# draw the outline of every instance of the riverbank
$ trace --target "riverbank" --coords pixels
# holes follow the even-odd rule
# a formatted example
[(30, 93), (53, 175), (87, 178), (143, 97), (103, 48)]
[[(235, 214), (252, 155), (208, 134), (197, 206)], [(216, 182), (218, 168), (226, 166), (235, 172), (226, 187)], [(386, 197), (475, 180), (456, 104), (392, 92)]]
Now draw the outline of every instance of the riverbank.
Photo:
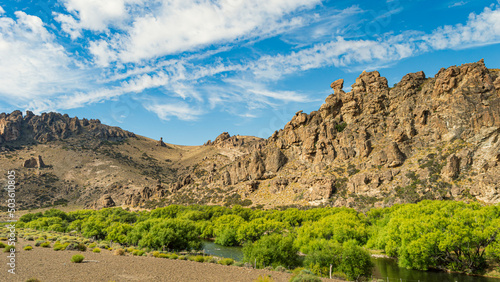
[[(16, 254), (16, 275), (7, 272), (7, 254), (2, 253), (3, 268), (0, 277), (0, 281), (25, 281), (30, 278), (36, 278), (43, 282), (48, 281), (54, 282), (63, 281), (83, 282), (94, 281), (203, 281), (233, 281), (250, 282), (254, 281), (260, 276), (271, 276), (274, 281), (289, 281), (291, 277), (289, 273), (233, 266), (227, 266), (216, 264), (164, 259), (160, 258), (128, 255), (124, 256), (115, 256), (112, 251), (104, 250), (100, 253), (71, 251), (55, 251), (50, 248), (35, 247), (29, 251), (22, 250), (20, 247), (30, 244), (22, 239), (18, 242), (18, 250)], [(79, 264), (71, 263), (70, 258), (76, 254), (83, 254), (85, 258), (84, 262)], [(337, 280), (323, 279), (323, 281), (341, 281)]]

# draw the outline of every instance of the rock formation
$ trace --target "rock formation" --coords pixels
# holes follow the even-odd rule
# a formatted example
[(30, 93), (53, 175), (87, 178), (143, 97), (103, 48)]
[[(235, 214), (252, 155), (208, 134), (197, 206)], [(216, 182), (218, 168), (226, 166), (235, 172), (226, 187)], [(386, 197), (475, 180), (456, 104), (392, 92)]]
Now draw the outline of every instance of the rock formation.
[[(423, 72), (407, 74), (392, 88), (388, 86), (387, 80), (376, 71), (362, 73), (351, 87), (351, 92), (344, 92), (342, 78), (330, 84), (334, 93), (327, 97), (319, 110), (309, 113), (297, 112), (286, 125), (258, 147), (212, 173), (207, 185), (232, 185), (241, 190), (241, 195), (265, 204), (268, 193), (284, 193), (290, 189), (310, 203), (325, 203), (329, 199), (337, 205), (359, 206), (368, 203), (378, 206), (389, 205), (393, 203), (425, 199), (448, 198), (467, 199), (470, 195), (484, 202), (499, 202), (500, 196), (500, 72), (487, 69), (482, 61), (440, 70), (433, 78), (427, 78)], [(214, 141), (206, 144), (223, 147), (236, 141), (229, 134), (223, 133)], [(362, 196), (365, 202), (355, 201)], [(294, 202), (288, 199), (283, 202)]]
[(35, 158), (33, 157), (25, 161), (23, 165), (24, 168), (42, 168), (46, 167), (46, 166), (43, 161), (41, 156), (39, 154), (38, 158)]
[(118, 141), (126, 138), (135, 136), (134, 134), (123, 130), (117, 127), (102, 125), (99, 120), (78, 119), (77, 117), (71, 118), (67, 115), (62, 115), (58, 113), (43, 113), (40, 115), (35, 115), (28, 110), (24, 118), (20, 111), (15, 111), (9, 114), (3, 113), (0, 114), (0, 144), (8, 144), (14, 142), (30, 144), (34, 142), (43, 143), (56, 140), (62, 140), (74, 136), (78, 136), (84, 134), (90, 139), (94, 139), (110, 141)]

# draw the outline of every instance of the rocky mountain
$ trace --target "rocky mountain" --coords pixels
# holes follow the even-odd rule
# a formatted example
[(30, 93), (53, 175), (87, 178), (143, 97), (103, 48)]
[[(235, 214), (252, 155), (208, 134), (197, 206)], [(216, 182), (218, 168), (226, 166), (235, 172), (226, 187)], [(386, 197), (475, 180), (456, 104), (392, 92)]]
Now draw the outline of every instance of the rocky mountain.
[(378, 71), (361, 73), (348, 93), (343, 90), (344, 81), (340, 79), (331, 84), (334, 94), (329, 95), (319, 110), (309, 113), (297, 112), (285, 126), (266, 140), (248, 136), (231, 136), (226, 132), (202, 146), (179, 146), (149, 139), (116, 128), (108, 127), (97, 121), (73, 118), (53, 113), (36, 116), (30, 113), (24, 116), (19, 112), (0, 115), (0, 143), (3, 147), (16, 143), (18, 147), (5, 149), (0, 155), (2, 169), (18, 168), (21, 182), (29, 192), (20, 196), (22, 201), (41, 205), (69, 202), (96, 208), (119, 205), (135, 208), (147, 208), (169, 204), (236, 204), (257, 206), (324, 205), (355, 207), (361, 209), (429, 199), (452, 199), (490, 203), (500, 203), (500, 70), (486, 68), (482, 61), (442, 69), (433, 77), (426, 77), (423, 71), (409, 74), (391, 88)]
[(312, 205), (323, 204), (354, 207), (385, 206), (403, 202), (414, 202), (424, 199), (454, 199), (477, 200), (488, 203), (498, 203), (500, 199), (500, 71), (487, 69), (482, 61), (442, 69), (433, 77), (429, 78), (422, 72), (408, 74), (393, 87), (389, 87), (386, 78), (380, 76), (379, 71), (363, 72), (355, 81), (350, 92), (343, 91), (343, 79), (331, 83), (334, 94), (328, 96), (320, 109), (309, 114), (297, 112), (283, 129), (276, 132), (256, 149), (199, 180), (209, 183), (205, 187), (219, 187), (238, 194), (243, 199), (248, 199), (254, 204), (267, 205)]
[(57, 140), (62, 140), (77, 136), (93, 143), (97, 140), (104, 141), (120, 141), (135, 136), (133, 133), (128, 132), (116, 127), (112, 127), (101, 124), (99, 120), (93, 119), (89, 120), (85, 119), (80, 120), (77, 117), (71, 118), (67, 115), (62, 115), (58, 113), (44, 113), (38, 116), (28, 110), (24, 117), (21, 111), (15, 111), (9, 114), (0, 113), (0, 145), (45, 143)]

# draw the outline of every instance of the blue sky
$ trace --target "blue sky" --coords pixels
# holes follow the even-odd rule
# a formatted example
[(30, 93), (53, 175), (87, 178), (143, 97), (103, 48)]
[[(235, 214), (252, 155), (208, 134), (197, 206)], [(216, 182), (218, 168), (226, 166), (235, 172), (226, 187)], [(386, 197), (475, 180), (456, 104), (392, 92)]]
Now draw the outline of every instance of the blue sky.
[(337, 79), (344, 78), (346, 91), (363, 70), (379, 70), (393, 85), (407, 73), (423, 70), (427, 76), (434, 76), (440, 68), (477, 61), (483, 57), (488, 68), (500, 68), (500, 1), (472, 0), (427, 1), (423, 0), (328, 1), (314, 0), (98, 0), (0, 1), (0, 112), (32, 110), (37, 113), (55, 111), (79, 117), (96, 118), (107, 124), (121, 127), (138, 134), (176, 144), (198, 145), (226, 130), (231, 134), (252, 135), (266, 138), (286, 123), (298, 111), (310, 112), (318, 108), (332, 91), (328, 85)]

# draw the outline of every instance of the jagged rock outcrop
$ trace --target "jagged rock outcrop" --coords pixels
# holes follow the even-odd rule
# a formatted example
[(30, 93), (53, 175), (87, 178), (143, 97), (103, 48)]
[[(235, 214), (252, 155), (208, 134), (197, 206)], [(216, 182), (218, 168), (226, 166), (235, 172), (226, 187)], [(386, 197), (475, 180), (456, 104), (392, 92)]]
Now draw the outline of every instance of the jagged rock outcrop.
[(163, 141), (163, 138), (161, 137), (156, 146), (164, 147), (168, 147), (167, 146)]
[[(356, 206), (365, 204), (355, 200), (359, 197), (369, 198), (371, 204), (382, 206), (394, 203), (432, 198), (467, 198), (468, 193), (484, 202), (497, 202), (500, 195), (500, 147), (500, 72), (487, 69), (482, 61), (442, 69), (432, 78), (427, 78), (422, 71), (405, 75), (393, 88), (389, 87), (387, 80), (376, 71), (362, 73), (351, 87), (350, 93), (343, 90), (344, 81), (340, 79), (331, 84), (334, 94), (328, 96), (319, 110), (308, 114), (298, 111), (283, 128), (275, 132), (259, 148), (237, 158), (233, 162), (219, 170), (211, 172), (213, 179), (222, 179), (217, 185), (241, 187), (243, 193), (253, 200), (265, 202), (266, 188), (271, 193), (305, 193), (303, 198), (311, 203), (319, 203), (331, 198), (333, 203)], [(225, 144), (231, 137), (225, 132), (210, 144)]]
[(115, 201), (113, 200), (111, 195), (107, 194), (104, 195), (96, 201), (89, 205), (86, 206), (89, 208), (94, 209), (98, 209), (115, 207), (116, 205)]
[[(362, 73), (351, 86), (351, 91), (344, 92), (344, 80), (340, 79), (331, 84), (334, 93), (328, 96), (319, 109), (308, 114), (298, 110), (283, 128), (275, 132), (266, 140), (256, 140), (250, 144), (248, 137), (232, 136), (225, 132), (206, 144), (208, 150), (216, 150), (217, 154), (205, 157), (193, 170), (187, 170), (168, 186), (173, 199), (189, 198), (190, 202), (204, 193), (215, 196), (208, 201), (217, 203), (235, 193), (256, 205), (328, 205), (364, 208), (388, 206), (396, 203), (413, 202), (425, 199), (475, 199), (488, 203), (498, 203), (500, 199), (500, 71), (487, 69), (482, 61), (442, 69), (433, 77), (428, 77), (421, 71), (405, 75), (400, 82), (389, 88), (387, 80), (376, 71)], [(151, 191), (143, 191), (129, 196), (126, 202), (132, 206), (154, 198)]]
[(58, 113), (43, 113), (40, 115), (35, 115), (29, 110), (23, 118), (22, 111), (15, 111), (9, 114), (3, 113), (0, 114), (0, 144), (6, 144), (14, 142), (29, 143), (37, 142), (40, 143), (45, 143), (50, 141), (66, 139), (72, 136), (78, 136), (84, 134), (90, 139), (116, 141), (135, 136), (134, 134), (123, 130), (117, 127), (113, 127), (101, 124), (99, 120), (78, 119), (77, 117), (71, 118), (67, 115), (63, 115)]
[(45, 163), (44, 163), (42, 158), (40, 155), (36, 158), (33, 157), (25, 161), (23, 165), (24, 168), (42, 168), (46, 167)]

